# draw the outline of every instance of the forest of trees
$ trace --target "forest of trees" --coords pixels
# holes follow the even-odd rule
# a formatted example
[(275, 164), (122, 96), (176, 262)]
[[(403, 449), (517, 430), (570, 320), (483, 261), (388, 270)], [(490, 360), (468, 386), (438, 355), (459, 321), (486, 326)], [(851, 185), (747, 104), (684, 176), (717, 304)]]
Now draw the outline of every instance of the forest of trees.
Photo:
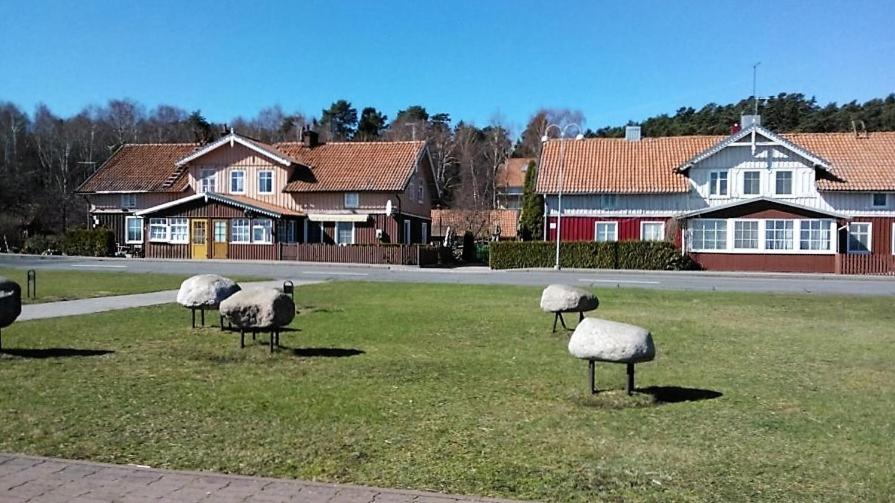
[[(190, 112), (175, 106), (161, 105), (149, 110), (133, 100), (115, 99), (102, 106), (88, 106), (72, 117), (59, 117), (46, 105), (40, 105), (30, 114), (14, 104), (0, 100), (0, 240), (0, 249), (20, 241), (23, 229), (33, 233), (56, 233), (87, 223), (86, 202), (73, 191), (124, 143), (159, 142), (182, 142), (209, 143), (232, 127), (239, 133), (267, 142), (299, 141), (302, 128), (309, 125), (319, 132), (323, 141), (426, 140), (430, 149), (442, 206), (486, 211), (496, 202), (495, 174), (508, 157), (538, 157), (542, 138), (548, 123), (584, 123), (585, 117), (580, 111), (563, 109), (537, 109), (518, 136), (498, 119), (483, 127), (461, 121), (454, 123), (447, 112), (430, 113), (424, 106), (414, 105), (398, 111), (392, 119), (374, 107), (356, 108), (347, 100), (337, 100), (315, 117), (284, 111), (279, 105), (263, 109), (253, 118), (236, 117), (226, 124), (212, 124), (198, 111)], [(815, 99), (799, 94), (782, 94), (762, 101), (759, 110), (765, 126), (780, 132), (807, 131), (852, 131), (852, 121), (862, 121), (868, 131), (895, 130), (895, 94), (861, 103), (818, 105)], [(672, 116), (663, 114), (641, 121), (644, 136), (726, 134), (741, 115), (752, 111), (753, 101), (747, 98), (737, 103), (724, 105), (710, 104), (699, 109), (681, 108)], [(624, 125), (585, 131), (588, 137), (622, 137)]]

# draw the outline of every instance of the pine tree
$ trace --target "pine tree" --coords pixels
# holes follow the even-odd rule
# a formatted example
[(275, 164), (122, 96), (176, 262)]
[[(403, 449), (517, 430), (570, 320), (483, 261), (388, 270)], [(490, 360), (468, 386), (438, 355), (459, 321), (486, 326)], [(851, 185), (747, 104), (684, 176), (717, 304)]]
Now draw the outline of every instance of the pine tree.
[(543, 197), (535, 192), (537, 176), (537, 166), (535, 162), (531, 160), (526, 171), (522, 200), (522, 208), (520, 218), (520, 235), (523, 241), (534, 240), (541, 240), (543, 237)]

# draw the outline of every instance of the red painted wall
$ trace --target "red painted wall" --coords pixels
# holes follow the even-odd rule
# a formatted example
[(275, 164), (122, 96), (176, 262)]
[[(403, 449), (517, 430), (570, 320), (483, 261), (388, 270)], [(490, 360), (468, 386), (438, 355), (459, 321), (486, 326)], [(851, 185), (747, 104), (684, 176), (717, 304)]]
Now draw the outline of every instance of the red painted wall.
[[(594, 241), (595, 223), (599, 221), (613, 221), (618, 222), (618, 237), (619, 241), (628, 240), (640, 240), (641, 222), (666, 222), (666, 235), (669, 229), (667, 217), (591, 217), (563, 216), (561, 223), (561, 233), (562, 241)], [(556, 222), (556, 217), (549, 217), (548, 222), (548, 236), (547, 240), (552, 241), (556, 239), (556, 229), (549, 229), (550, 224)]]
[(740, 254), (690, 253), (691, 257), (705, 270), (731, 271), (793, 272), (810, 273), (836, 273), (836, 255), (760, 254)]

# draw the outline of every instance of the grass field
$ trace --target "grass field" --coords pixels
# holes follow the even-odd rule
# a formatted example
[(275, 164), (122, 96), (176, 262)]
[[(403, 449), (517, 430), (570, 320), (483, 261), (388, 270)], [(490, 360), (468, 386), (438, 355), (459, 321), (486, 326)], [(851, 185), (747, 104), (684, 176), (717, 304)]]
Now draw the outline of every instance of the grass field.
[(22, 288), (23, 303), (41, 303), (68, 300), (158, 291), (178, 288), (187, 275), (178, 275), (143, 273), (76, 271), (45, 269), (37, 269), (37, 297), (33, 299), (26, 298), (27, 269), (0, 267), (0, 275), (17, 282)]
[(296, 294), (303, 311), (281, 341), (287, 348), (270, 357), (262, 341), (240, 351), (237, 336), (210, 329), (190, 331), (187, 311), (171, 306), (20, 323), (2, 331), (6, 353), (0, 356), (0, 451), (188, 469), (210, 470), (548, 501), (640, 500), (880, 501), (895, 495), (895, 390), (895, 312), (892, 299), (618, 290), (599, 290), (601, 316), (651, 327), (658, 349), (657, 361), (638, 366), (638, 396), (623, 395), (624, 366), (598, 365), (598, 383), (612, 390), (591, 397), (586, 388), (586, 364), (567, 355), (565, 335), (550, 334), (551, 317), (537, 311), (539, 289), (524, 287), (347, 283), (301, 286)]

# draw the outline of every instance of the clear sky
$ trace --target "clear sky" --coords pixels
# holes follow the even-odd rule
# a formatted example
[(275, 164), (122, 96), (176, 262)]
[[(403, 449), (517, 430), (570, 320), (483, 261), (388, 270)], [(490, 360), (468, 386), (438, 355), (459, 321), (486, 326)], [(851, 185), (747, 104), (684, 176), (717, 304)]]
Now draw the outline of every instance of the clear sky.
[(399, 109), (415, 104), (484, 126), (497, 115), (518, 130), (539, 106), (581, 109), (590, 128), (614, 125), (687, 106), (730, 102), (751, 94), (751, 65), (760, 60), (758, 95), (797, 91), (816, 96), (819, 102), (865, 100), (895, 92), (895, 1), (612, 1), (315, 1), (73, 1), (59, 2), (0, 0), (0, 101), (13, 101), (29, 111), (41, 101), (63, 116), (74, 114), (85, 105), (103, 103), (110, 98), (131, 97), (150, 108), (162, 103), (200, 110), (212, 121), (225, 122), (237, 115), (251, 117), (262, 107), (279, 103), (285, 110), (315, 115), (335, 99), (346, 98), (358, 109), (374, 105), (392, 118)]

